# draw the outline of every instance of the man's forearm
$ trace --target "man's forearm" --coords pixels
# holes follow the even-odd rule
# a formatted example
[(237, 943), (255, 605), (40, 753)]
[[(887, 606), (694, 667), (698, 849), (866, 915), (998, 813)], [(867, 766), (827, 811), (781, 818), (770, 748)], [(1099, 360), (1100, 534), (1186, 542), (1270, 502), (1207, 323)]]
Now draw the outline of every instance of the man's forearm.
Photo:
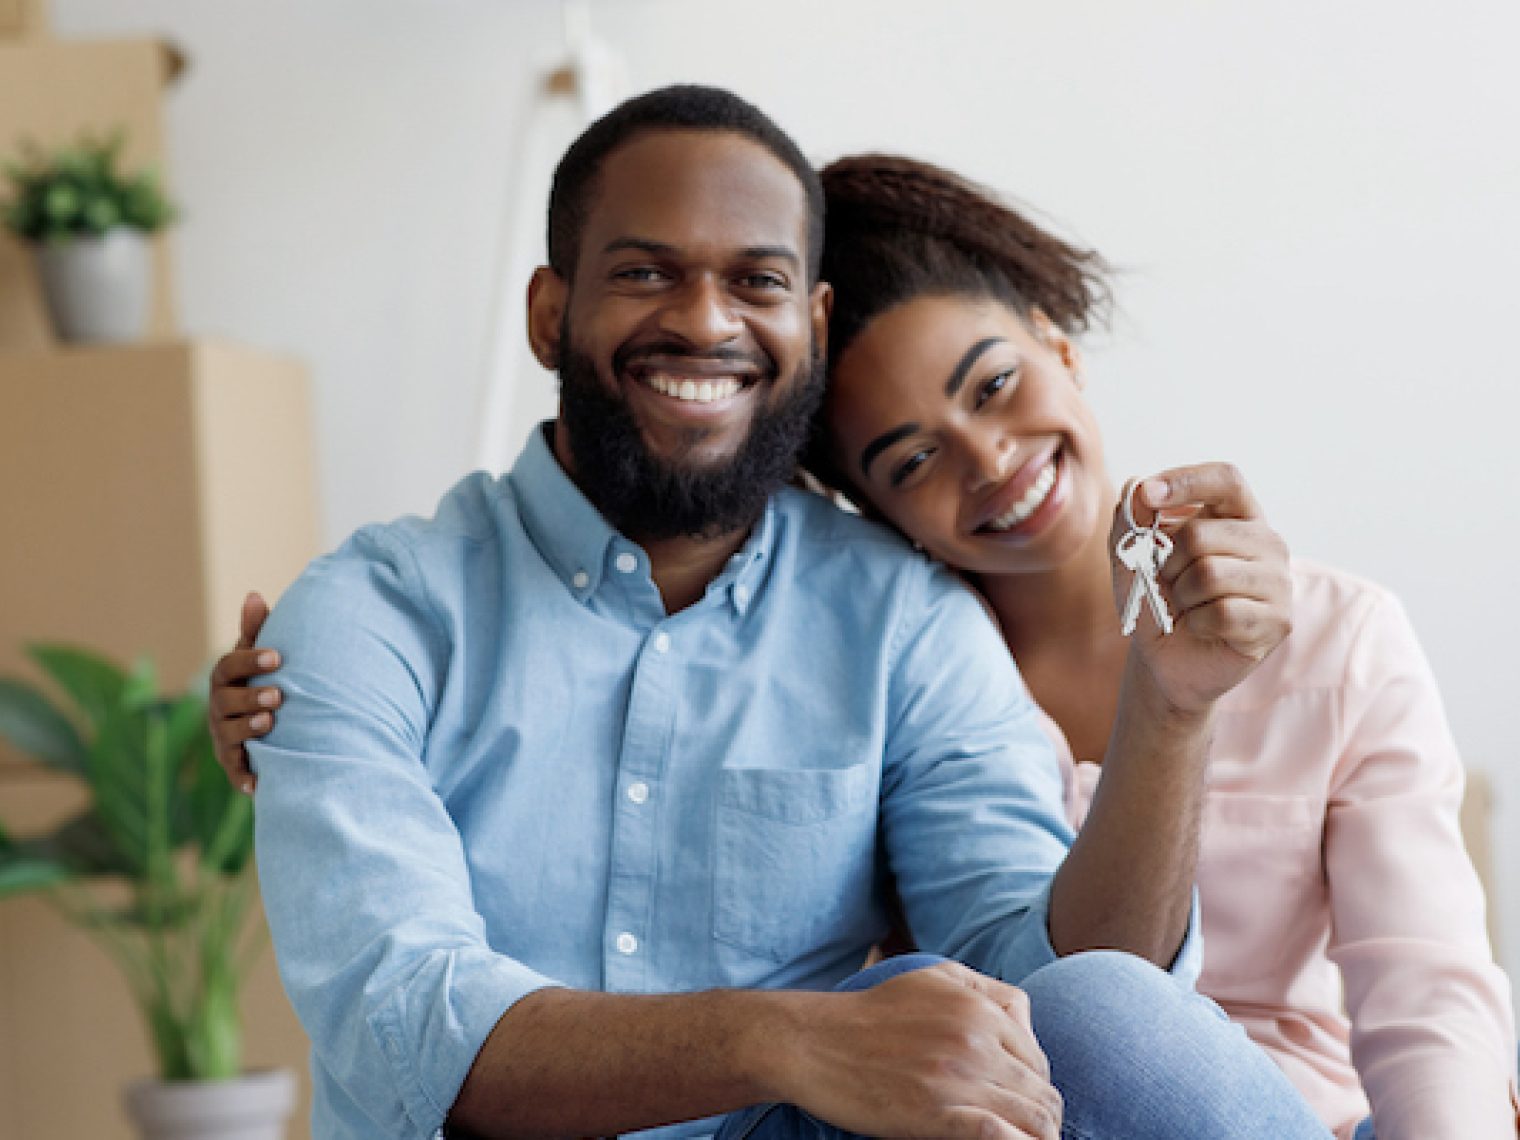
[(496, 1025), (473, 1064), (449, 1117), (450, 1123), (484, 1139), (578, 1136), (606, 1136), (730, 1111), (771, 1098), (765, 1063), (765, 1042), (781, 1039), (794, 995), (745, 991), (721, 991), (665, 996), (612, 995), (563, 989), (542, 989), (520, 1000)]
[(1212, 714), (1175, 709), (1155, 689), (1142, 665), (1132, 656), (1127, 666), (1118, 713), (1103, 766), (1103, 773), (1086, 821), (1053, 883), (1048, 930), (1054, 950), (1063, 955), (1098, 948), (1127, 950), (1168, 969), (1186, 936), (1196, 869)]

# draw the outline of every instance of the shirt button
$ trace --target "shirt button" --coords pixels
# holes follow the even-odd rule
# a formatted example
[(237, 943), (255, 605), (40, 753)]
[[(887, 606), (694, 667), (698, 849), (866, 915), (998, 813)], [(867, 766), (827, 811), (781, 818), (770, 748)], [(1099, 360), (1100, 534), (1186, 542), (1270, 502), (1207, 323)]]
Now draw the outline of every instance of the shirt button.
[(617, 936), (616, 947), (619, 952), (625, 955), (632, 955), (637, 952), (639, 944), (637, 939), (632, 933), (624, 932)]
[(657, 633), (653, 641), (653, 645), (656, 651), (663, 654), (669, 650), (671, 643), (671, 639), (667, 633), (662, 631)]
[(649, 788), (646, 783), (639, 781), (629, 785), (626, 792), (628, 799), (636, 804), (642, 804), (646, 802), (649, 796)]
[(745, 605), (748, 601), (749, 597), (749, 590), (747, 586), (740, 584), (735, 586), (734, 591), (734, 597), (737, 603), (741, 606)]
[(589, 583), (590, 579), (589, 575), (585, 570), (575, 572), (572, 578), (572, 585), (577, 589), (584, 589)]
[(618, 571), (625, 574), (629, 574), (635, 571), (638, 565), (636, 556), (628, 552), (623, 552), (618, 555), (615, 560), (615, 565)]

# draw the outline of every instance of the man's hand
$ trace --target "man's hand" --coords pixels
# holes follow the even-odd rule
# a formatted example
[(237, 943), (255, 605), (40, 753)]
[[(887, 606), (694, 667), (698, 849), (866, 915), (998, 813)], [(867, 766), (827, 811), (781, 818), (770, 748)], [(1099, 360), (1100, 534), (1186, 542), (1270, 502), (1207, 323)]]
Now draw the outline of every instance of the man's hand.
[(250, 679), (279, 668), (280, 658), (275, 650), (254, 648), (257, 637), (269, 613), (268, 605), (259, 593), (249, 593), (243, 602), (240, 622), (240, 635), (234, 649), (220, 658), (213, 670), (210, 682), (209, 719), (217, 759), (232, 783), (246, 794), (254, 791), (256, 780), (249, 766), (245, 743), (248, 739), (265, 735), (273, 726), (273, 710), (281, 704), (282, 695), (279, 689), (271, 687), (251, 688), (247, 683)]
[(481, 1137), (604, 1136), (722, 1113), (766, 1101), (794, 1105), (837, 1127), (875, 1137), (932, 1137), (953, 1140), (1059, 1140), (1061, 1098), (1049, 1081), (1047, 1062), (1033, 1035), (1024, 993), (952, 962), (899, 975), (869, 990), (834, 993), (792, 991), (720, 990), (668, 995), (607, 994), (548, 987), (523, 997), (502, 1016), (482, 1047), (449, 1114), (450, 1126)]
[(1050, 1082), (1048, 1063), (1032, 1032), (1026, 995), (1021, 990), (952, 962), (903, 974), (866, 991), (820, 996), (806, 1007), (807, 1022), (774, 1043), (782, 1077), (774, 1099), (794, 1104), (841, 1129), (877, 1137), (932, 1137), (971, 1140), (1058, 1140), (1062, 1115), (1061, 1096)]

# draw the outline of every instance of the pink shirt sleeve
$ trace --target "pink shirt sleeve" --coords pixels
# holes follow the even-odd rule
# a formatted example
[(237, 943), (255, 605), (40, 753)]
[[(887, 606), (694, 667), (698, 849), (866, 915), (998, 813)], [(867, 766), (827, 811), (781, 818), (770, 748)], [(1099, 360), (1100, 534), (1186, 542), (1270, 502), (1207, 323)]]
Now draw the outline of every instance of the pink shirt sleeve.
[(1515, 1037), (1508, 982), (1492, 959), (1485, 933), (1483, 891), (1463, 845), (1457, 819), (1465, 778), (1430, 669), (1397, 599), (1378, 590), (1352, 638), (1343, 702), (1345, 746), (1331, 778), (1323, 840), (1331, 915), (1329, 955), (1342, 970), (1354, 1062), (1372, 1104), (1378, 1140), (1430, 1140), (1437, 1137), (1510, 1138), (1516, 1136)]

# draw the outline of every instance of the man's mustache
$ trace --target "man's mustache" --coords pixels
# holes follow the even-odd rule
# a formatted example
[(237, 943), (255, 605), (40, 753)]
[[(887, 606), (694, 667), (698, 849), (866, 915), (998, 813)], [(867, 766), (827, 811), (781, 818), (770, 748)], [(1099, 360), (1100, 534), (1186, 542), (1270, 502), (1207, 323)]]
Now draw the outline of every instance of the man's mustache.
[(758, 373), (762, 378), (771, 379), (777, 374), (777, 367), (773, 359), (762, 350), (749, 351), (735, 348), (722, 348), (694, 353), (688, 346), (676, 342), (660, 341), (619, 349), (614, 354), (612, 363), (615, 372), (622, 372), (629, 368), (652, 361), (670, 362), (687, 361), (702, 365), (742, 366), (742, 371)]

